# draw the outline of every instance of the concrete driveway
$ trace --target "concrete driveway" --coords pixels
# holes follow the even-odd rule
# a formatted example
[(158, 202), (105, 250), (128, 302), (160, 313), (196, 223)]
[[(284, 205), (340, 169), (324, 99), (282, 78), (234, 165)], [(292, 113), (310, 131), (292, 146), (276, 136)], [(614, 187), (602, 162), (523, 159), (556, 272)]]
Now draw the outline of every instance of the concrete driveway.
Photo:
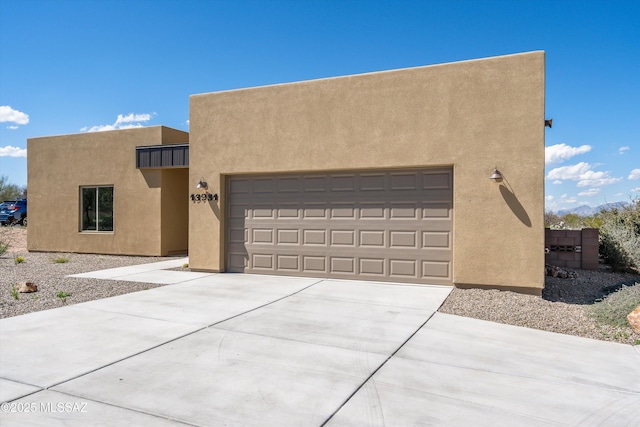
[(281, 426), (546, 425), (640, 425), (640, 348), (597, 341), (435, 313), (451, 290), (446, 287), (305, 278), (165, 271), (186, 261), (182, 259), (78, 275), (123, 280), (172, 283), (161, 288), (0, 320), (0, 399), (2, 403), (1, 426), (110, 426), (114, 425)]

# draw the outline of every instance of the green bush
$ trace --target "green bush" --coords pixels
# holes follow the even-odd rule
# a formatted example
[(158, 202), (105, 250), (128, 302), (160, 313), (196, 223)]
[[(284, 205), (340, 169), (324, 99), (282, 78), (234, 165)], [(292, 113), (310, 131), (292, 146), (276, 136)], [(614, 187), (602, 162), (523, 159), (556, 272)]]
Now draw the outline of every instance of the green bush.
[(14, 299), (18, 300), (19, 298), (19, 294), (16, 286), (14, 285), (12, 285), (10, 292)]
[(4, 241), (2, 238), (2, 236), (0, 236), (0, 256), (4, 255), (8, 250), (9, 246), (9, 243)]
[(66, 303), (66, 298), (71, 296), (73, 294), (62, 291), (59, 291), (56, 295), (57, 299), (58, 297), (62, 303)]
[(599, 230), (600, 240), (600, 253), (607, 264), (611, 265), (613, 269), (621, 271), (630, 270), (640, 271), (640, 198), (629, 205), (621, 209), (612, 209), (601, 212), (602, 225)]
[(571, 213), (560, 216), (550, 211), (545, 212), (545, 227), (558, 230), (565, 230), (589, 228), (599, 228), (600, 244), (599, 251), (607, 264), (611, 265), (614, 270), (621, 271), (631, 271), (640, 272), (640, 196), (624, 207), (605, 210), (590, 216), (584, 217)]
[(53, 263), (61, 264), (70, 262), (71, 257), (67, 255), (63, 255), (52, 259)]
[(640, 283), (636, 283), (631, 286), (624, 286), (617, 291), (609, 295), (600, 301), (596, 302), (591, 308), (591, 312), (594, 318), (600, 323), (612, 326), (623, 327), (628, 325), (627, 315), (633, 311), (636, 307), (640, 306)]

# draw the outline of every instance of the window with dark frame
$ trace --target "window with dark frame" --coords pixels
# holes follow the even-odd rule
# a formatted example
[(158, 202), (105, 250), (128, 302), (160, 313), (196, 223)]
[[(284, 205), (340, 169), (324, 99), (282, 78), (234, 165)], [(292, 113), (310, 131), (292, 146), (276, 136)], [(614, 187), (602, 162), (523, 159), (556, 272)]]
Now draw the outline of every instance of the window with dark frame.
[(81, 187), (81, 231), (113, 232), (113, 196), (114, 190), (113, 186), (92, 186), (90, 187)]

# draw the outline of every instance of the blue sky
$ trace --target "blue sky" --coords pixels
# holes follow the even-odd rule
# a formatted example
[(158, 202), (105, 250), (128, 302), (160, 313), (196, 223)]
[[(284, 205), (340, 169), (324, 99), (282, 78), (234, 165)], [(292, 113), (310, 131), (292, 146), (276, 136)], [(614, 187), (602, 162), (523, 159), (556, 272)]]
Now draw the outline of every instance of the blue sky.
[(585, 204), (593, 206), (607, 202), (628, 201), (640, 194), (640, 1), (497, 0), (369, 1), (300, 0), (224, 1), (186, 0), (0, 0), (0, 173), (16, 184), (27, 185), (26, 138), (160, 124), (188, 131), (189, 98), (192, 94), (449, 62), (538, 50), (546, 50), (546, 118), (553, 118), (553, 128), (546, 130), (547, 161), (546, 208), (556, 210)]

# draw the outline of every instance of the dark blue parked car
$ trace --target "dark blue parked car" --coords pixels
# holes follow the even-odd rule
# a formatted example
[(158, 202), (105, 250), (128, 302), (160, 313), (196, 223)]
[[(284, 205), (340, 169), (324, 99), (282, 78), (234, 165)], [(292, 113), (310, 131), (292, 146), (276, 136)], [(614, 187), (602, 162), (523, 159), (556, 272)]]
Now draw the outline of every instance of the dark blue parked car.
[(27, 199), (18, 199), (3, 202), (0, 206), (0, 225), (27, 225)]

